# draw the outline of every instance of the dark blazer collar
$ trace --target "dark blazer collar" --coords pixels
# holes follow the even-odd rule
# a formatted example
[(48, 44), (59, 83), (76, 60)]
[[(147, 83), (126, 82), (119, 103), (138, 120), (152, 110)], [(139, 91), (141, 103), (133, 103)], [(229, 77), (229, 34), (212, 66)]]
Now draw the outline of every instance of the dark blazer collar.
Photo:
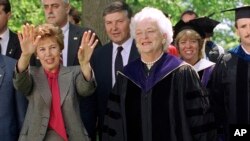
[[(109, 86), (110, 89), (112, 89), (112, 56), (113, 46), (112, 42), (110, 42), (108, 43), (101, 48), (100, 49), (104, 50), (100, 53), (104, 53), (102, 54), (98, 53), (98, 55), (102, 55), (104, 56), (105, 54), (105, 57), (103, 57), (102, 62), (104, 65), (105, 63), (106, 69), (102, 71), (107, 73), (105, 74), (107, 75), (106, 78), (110, 78), (105, 81), (109, 84), (106, 85)], [(100, 58), (102, 57), (97, 57)], [(97, 63), (96, 65), (98, 65)]]
[[(105, 64), (106, 68), (105, 70), (102, 70), (102, 72), (106, 72), (107, 77), (105, 78), (110, 78), (107, 81), (108, 84), (106, 85), (110, 86), (111, 89), (112, 87), (112, 60), (113, 44), (112, 41), (109, 42), (102, 47), (100, 48), (96, 48), (98, 53), (93, 55), (99, 55), (93, 58), (102, 58), (99, 56), (104, 56), (102, 60), (102, 63)], [(128, 62), (132, 62), (134, 60), (139, 57), (139, 54), (136, 47), (135, 41), (133, 40), (132, 46), (131, 48)], [(95, 69), (99, 68), (100, 67), (96, 66)], [(99, 64), (95, 64), (93, 65), (98, 65)]]
[(9, 41), (7, 47), (6, 56), (13, 57), (11, 58), (19, 59), (19, 58), (21, 54), (21, 50), (19, 40), (17, 34), (16, 34), (10, 30), (9, 31)]
[(70, 23), (69, 26), (68, 44), (68, 56), (67, 65), (70, 66), (77, 65), (79, 64), (74, 64), (75, 59), (77, 59), (77, 52), (81, 42), (82, 34), (83, 33), (81, 28), (77, 26)]
[(2, 55), (0, 55), (0, 88), (1, 86), (4, 78), (5, 70), (5, 63)]
[(135, 40), (134, 39), (132, 45), (129, 58), (129, 62), (130, 62), (138, 58), (139, 58), (140, 54), (139, 56), (138, 50), (136, 46)]
[(4, 58), (3, 60), (3, 55), (0, 54), (0, 68), (3, 68), (5, 65)]

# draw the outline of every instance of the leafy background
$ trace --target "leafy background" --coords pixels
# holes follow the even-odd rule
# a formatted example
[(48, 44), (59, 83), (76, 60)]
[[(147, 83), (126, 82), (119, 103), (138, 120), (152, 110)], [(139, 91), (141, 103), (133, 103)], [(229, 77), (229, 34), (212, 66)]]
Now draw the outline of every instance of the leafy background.
[[(249, 0), (206, 0), (126, 0), (127, 3), (129, 3), (135, 13), (145, 6), (150, 6), (158, 8), (170, 15), (173, 25), (178, 21), (182, 12), (188, 9), (191, 9), (198, 13), (199, 16), (207, 16), (213, 13), (215, 13), (211, 18), (219, 21), (223, 23), (216, 27), (215, 32), (213, 39), (219, 44), (223, 46), (225, 49), (229, 49), (233, 47), (238, 44), (238, 39), (236, 35), (235, 37), (234, 30), (234, 12), (228, 12), (222, 13), (219, 11), (244, 5), (248, 5), (250, 4)], [(18, 31), (23, 23), (29, 22), (35, 25), (40, 24), (44, 22), (44, 16), (40, 0), (10, 0), (12, 7), (12, 17), (9, 23), (9, 27), (14, 31)], [(71, 5), (75, 7), (80, 11), (82, 11), (82, 6), (85, 0), (70, 0)], [(84, 25), (84, 19), (82, 19), (82, 25)], [(95, 10), (95, 8), (92, 9)]]

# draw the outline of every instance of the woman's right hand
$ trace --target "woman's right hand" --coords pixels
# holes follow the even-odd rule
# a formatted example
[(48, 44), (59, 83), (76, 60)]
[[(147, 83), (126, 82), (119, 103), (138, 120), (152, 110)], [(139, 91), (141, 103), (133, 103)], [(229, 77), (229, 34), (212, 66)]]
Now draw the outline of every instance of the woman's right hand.
[(32, 55), (36, 50), (36, 48), (38, 44), (39, 39), (41, 38), (40, 36), (34, 37), (34, 33), (35, 27), (32, 25), (30, 25), (26, 24), (28, 25), (23, 25), (21, 33), (18, 33), (18, 37), (19, 39), (22, 52), (17, 64), (17, 68), (18, 72), (22, 72), (26, 70), (27, 69), (29, 65), (30, 59)]
[(22, 31), (18, 33), (18, 37), (20, 42), (22, 53), (23, 56), (28, 56), (30, 57), (36, 50), (37, 44), (40, 38), (38, 35), (35, 39), (34, 35), (34, 31), (35, 27), (32, 25), (26, 24), (28, 25), (23, 25), (22, 27)]

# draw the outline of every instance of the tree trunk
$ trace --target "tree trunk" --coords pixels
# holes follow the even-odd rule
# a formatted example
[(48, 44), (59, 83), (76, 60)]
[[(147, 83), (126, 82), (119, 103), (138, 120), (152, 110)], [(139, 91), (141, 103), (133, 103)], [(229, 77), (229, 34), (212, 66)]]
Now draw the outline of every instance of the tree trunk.
[(116, 0), (82, 0), (82, 12), (83, 10), (82, 17), (82, 22), (83, 26), (91, 28), (94, 30), (100, 39), (103, 45), (108, 42), (109, 39), (108, 38), (105, 31), (104, 23), (102, 15), (104, 8), (111, 2)]

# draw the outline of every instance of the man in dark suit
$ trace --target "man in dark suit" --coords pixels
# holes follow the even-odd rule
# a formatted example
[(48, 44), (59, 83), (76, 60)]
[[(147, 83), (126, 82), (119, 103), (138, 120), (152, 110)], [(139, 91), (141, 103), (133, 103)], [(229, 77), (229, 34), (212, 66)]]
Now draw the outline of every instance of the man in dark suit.
[(20, 44), (17, 35), (8, 28), (8, 20), (10, 19), (11, 15), (11, 6), (9, 1), (7, 0), (0, 0), (0, 19), (0, 35), (1, 53), (3, 55), (5, 55), (15, 59), (19, 59), (21, 53)]
[(16, 91), (13, 85), (12, 79), (13, 77), (13, 72), (16, 62), (16, 60), (7, 56), (0, 54), (0, 132), (1, 130), (0, 136), (0, 140), (3, 141), (14, 141), (18, 140), (18, 138), (24, 119), (27, 107), (27, 101), (24, 96)]
[(11, 6), (9, 0), (0, 0), (0, 132), (1, 130), (0, 137), (0, 141), (12, 141), (17, 140), (22, 126), (26, 111), (27, 107), (27, 101), (24, 96), (17, 92), (14, 88), (12, 81), (13, 71), (16, 63), (16, 59), (20, 58), (21, 51), (20, 44), (17, 35), (9, 29), (7, 25), (11, 15)]
[[(44, 9), (44, 11), (46, 18), (46, 22), (54, 24), (58, 26), (62, 29), (64, 36), (64, 50), (62, 51), (62, 55), (63, 65), (66, 66), (72, 66), (79, 65), (79, 63), (77, 57), (77, 52), (81, 42), (82, 36), (85, 31), (91, 30), (90, 28), (80, 27), (76, 25), (69, 23), (68, 19), (68, 15), (70, 8), (69, 0), (42, 0), (42, 4)], [(95, 135), (96, 119), (96, 111), (95, 104), (96, 100), (94, 95), (85, 98), (79, 97), (80, 102), (79, 102), (81, 117), (88, 133), (91, 138)], [(99, 41), (97, 47), (101, 46), (100, 42)]]
[(94, 71), (97, 84), (96, 92), (95, 93), (97, 97), (98, 117), (98, 127), (99, 137), (101, 138), (102, 134), (102, 130), (106, 130), (103, 127), (103, 122), (108, 100), (109, 95), (115, 83), (115, 74), (116, 76), (115, 67), (115, 62), (118, 48), (122, 47), (123, 49), (121, 53), (123, 65), (124, 66), (129, 62), (139, 57), (136, 46), (134, 41), (130, 35), (130, 30), (129, 26), (132, 15), (132, 11), (129, 6), (125, 3), (120, 1), (116, 1), (111, 3), (104, 9), (103, 15), (106, 33), (107, 33), (111, 41), (102, 47), (96, 49), (92, 57), (92, 63), (91, 65)]

